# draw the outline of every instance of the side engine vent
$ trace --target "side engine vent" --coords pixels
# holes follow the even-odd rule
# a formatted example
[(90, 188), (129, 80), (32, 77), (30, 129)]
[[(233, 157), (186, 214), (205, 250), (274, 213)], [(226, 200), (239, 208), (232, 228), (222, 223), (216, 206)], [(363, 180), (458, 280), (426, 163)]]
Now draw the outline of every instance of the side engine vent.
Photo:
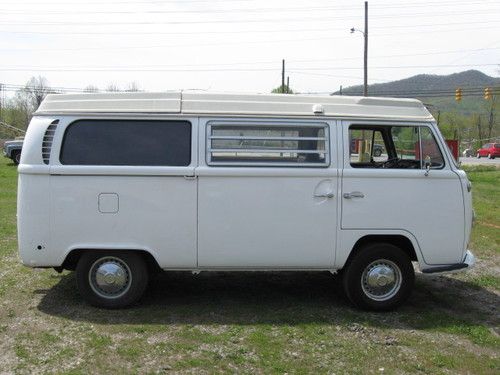
[(42, 158), (44, 163), (48, 165), (50, 160), (50, 155), (54, 136), (59, 120), (54, 120), (47, 128), (44, 135), (43, 139), (42, 148)]

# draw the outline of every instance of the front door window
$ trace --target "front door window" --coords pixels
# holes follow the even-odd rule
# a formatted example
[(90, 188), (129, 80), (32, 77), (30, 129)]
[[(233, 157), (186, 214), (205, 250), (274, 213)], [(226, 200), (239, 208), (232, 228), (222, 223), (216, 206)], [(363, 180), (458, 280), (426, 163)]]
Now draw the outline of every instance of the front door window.
[(355, 168), (381, 168), (404, 169), (425, 169), (430, 160), (430, 167), (435, 169), (444, 167), (444, 159), (431, 129), (425, 126), (371, 126), (353, 125), (349, 128), (350, 154), (350, 165)]

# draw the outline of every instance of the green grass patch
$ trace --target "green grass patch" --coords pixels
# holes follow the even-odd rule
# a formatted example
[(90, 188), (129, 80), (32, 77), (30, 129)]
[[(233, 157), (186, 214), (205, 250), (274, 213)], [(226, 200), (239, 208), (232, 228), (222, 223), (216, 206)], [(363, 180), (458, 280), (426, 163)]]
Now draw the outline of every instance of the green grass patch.
[(473, 204), (476, 215), (476, 220), (471, 239), (471, 247), (478, 252), (478, 255), (485, 255), (500, 254), (500, 169), (490, 166), (472, 166), (465, 169), (472, 184)]
[(95, 333), (91, 332), (88, 336), (88, 346), (91, 348), (101, 350), (108, 347), (112, 345), (112, 340), (110, 336)]
[(468, 281), (480, 288), (484, 287), (489, 288), (493, 288), (499, 290), (500, 290), (500, 277), (495, 275), (487, 274), (482, 274), (484, 275), (479, 275), (475, 277), (469, 278)]

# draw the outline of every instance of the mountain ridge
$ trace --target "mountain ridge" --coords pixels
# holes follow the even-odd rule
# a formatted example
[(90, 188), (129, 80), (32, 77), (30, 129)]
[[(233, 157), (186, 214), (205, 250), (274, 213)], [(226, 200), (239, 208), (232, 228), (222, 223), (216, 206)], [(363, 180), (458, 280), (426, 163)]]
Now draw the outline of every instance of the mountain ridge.
[[(467, 116), (484, 111), (485, 101), (483, 98), (483, 89), (490, 86), (497, 95), (500, 91), (500, 78), (489, 76), (477, 70), (468, 70), (461, 72), (446, 75), (421, 74), (399, 80), (384, 83), (369, 85), (368, 90), (369, 96), (406, 97), (415, 98), (419, 99), (434, 111), (451, 112), (455, 112)], [(359, 96), (363, 95), (363, 85), (346, 87), (342, 89), (342, 95), (348, 95)], [(455, 101), (455, 90), (458, 88), (463, 88), (462, 101)], [(340, 91), (336, 91), (330, 95), (340, 95)]]
[[(489, 76), (477, 70), (469, 70), (461, 72), (455, 73), (449, 75), (421, 74), (399, 80), (383, 83), (369, 85), (368, 90), (369, 94), (378, 95), (399, 93), (404, 94), (405, 92), (414, 93), (437, 90), (442, 91), (454, 90), (457, 88), (480, 88), (492, 86), (500, 86), (500, 78)], [(361, 85), (347, 87), (342, 89), (342, 95), (363, 95), (363, 86)], [(339, 95), (341, 91), (336, 91), (331, 95)]]

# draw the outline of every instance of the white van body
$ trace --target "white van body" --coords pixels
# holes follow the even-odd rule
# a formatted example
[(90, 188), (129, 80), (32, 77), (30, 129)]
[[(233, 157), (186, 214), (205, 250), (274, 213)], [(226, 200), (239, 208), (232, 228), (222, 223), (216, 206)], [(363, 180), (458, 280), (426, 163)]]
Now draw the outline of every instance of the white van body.
[[(18, 201), (18, 234), (21, 259), (26, 266), (74, 269), (83, 252), (140, 252), (161, 269), (199, 271), (222, 270), (342, 270), (357, 247), (379, 241), (399, 247), (427, 273), (463, 270), (474, 265), (474, 256), (467, 250), (472, 224), (471, 187), (466, 175), (456, 164), (431, 115), (420, 101), (410, 99), (285, 95), (244, 95), (186, 92), (134, 93), (48, 95), (33, 118), (25, 138), (19, 172)], [(155, 159), (156, 144), (150, 148), (137, 129), (162, 134), (162, 123), (180, 139), (167, 146), (184, 156), (169, 155), (175, 165), (164, 165)], [(378, 139), (387, 154), (375, 157), (366, 152)], [(438, 160), (424, 163), (425, 147), (431, 147)], [(154, 160), (151, 166), (139, 161), (127, 164), (135, 154), (138, 159)], [(417, 140), (404, 146), (396, 146), (405, 138)], [(137, 143), (124, 135), (127, 130), (136, 135)], [(123, 148), (111, 148), (122, 137)], [(112, 161), (99, 163), (98, 154)], [(102, 147), (110, 147), (106, 156)]]

